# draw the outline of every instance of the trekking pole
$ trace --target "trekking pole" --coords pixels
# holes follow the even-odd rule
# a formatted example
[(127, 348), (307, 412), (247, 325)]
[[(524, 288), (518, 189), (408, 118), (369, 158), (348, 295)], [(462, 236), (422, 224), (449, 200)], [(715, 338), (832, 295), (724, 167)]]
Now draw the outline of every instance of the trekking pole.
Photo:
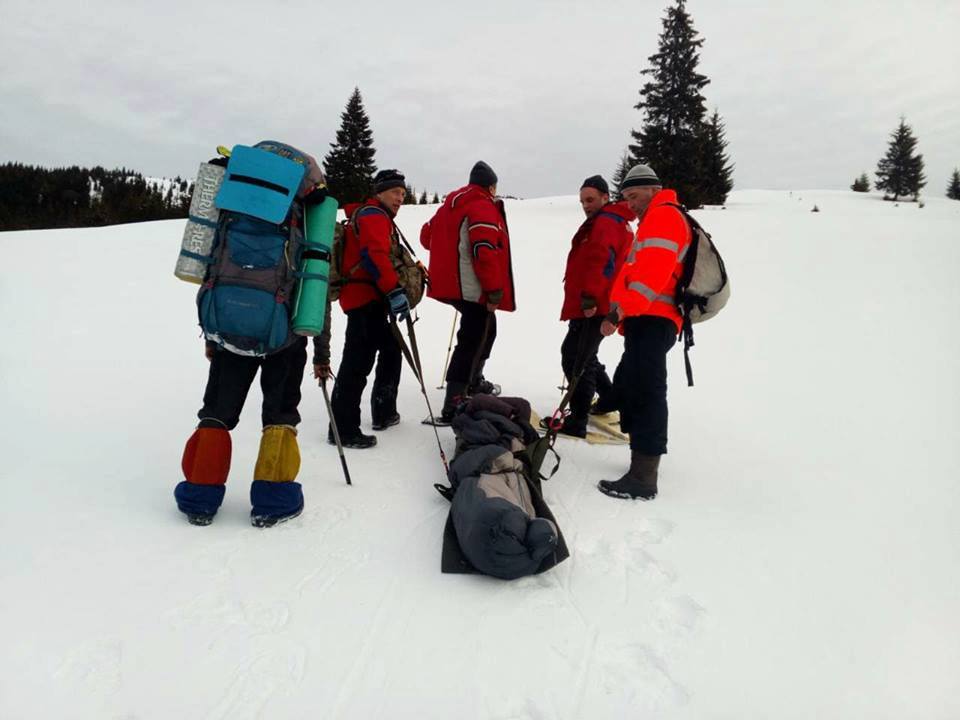
[(331, 403), (326, 384), (326, 379), (322, 379), (320, 384), (330, 420), (332, 430), (347, 485), (352, 485), (351, 479), (347, 465), (337, 425), (334, 416)]
[(450, 362), (453, 340), (456, 327), (457, 318), (459, 314), (459, 311), (455, 309), (455, 313), (451, 330), (446, 358), (441, 379), (441, 385), (435, 389), (442, 390), (445, 386), (445, 376)]
[(397, 341), (403, 355), (412, 369), (419, 384), (427, 406), (428, 412), (435, 434), (442, 463), (446, 473), (449, 473), (449, 466), (439, 437), (436, 422), (422, 376), (422, 371), (412, 353), (410, 347), (414, 348), (415, 355), (419, 359), (419, 353), (412, 321), (408, 315), (406, 319), (411, 342), (411, 346), (406, 343), (399, 329), (396, 319), (391, 315), (390, 322), (391, 331)]

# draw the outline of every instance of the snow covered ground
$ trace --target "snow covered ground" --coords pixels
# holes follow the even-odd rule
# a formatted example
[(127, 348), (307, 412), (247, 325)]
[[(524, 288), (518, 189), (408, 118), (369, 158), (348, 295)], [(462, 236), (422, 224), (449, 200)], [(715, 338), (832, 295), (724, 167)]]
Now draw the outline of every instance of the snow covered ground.
[[(960, 716), (960, 348), (955, 319), (960, 302), (960, 203), (930, 198), (924, 208), (851, 193), (741, 191), (726, 206), (697, 213), (716, 238), (731, 271), (734, 295), (724, 315), (698, 329), (693, 357), (696, 388), (685, 387), (681, 350), (671, 352), (671, 451), (664, 461), (660, 497), (652, 503), (617, 502), (595, 491), (596, 480), (621, 473), (628, 450), (559, 440), (564, 465), (544, 490), (573, 551), (570, 559), (544, 575), (512, 582), (439, 573), (441, 536), (448, 505), (432, 488), (443, 472), (419, 390), (406, 369), (399, 403), (404, 424), (381, 434), (377, 450), (348, 452), (354, 487), (343, 484), (335, 449), (325, 444), (326, 416), (319, 388), (305, 378), (300, 437), (307, 508), (299, 519), (267, 531), (249, 526), (247, 493), (259, 440), (259, 390), (255, 385), (234, 438), (234, 458), (225, 505), (211, 528), (189, 527), (172, 502), (182, 447), (194, 424), (207, 372), (193, 307), (194, 289), (172, 277), (183, 222), (0, 234), (0, 405), (0, 489), (0, 718), (168, 719), (319, 718), (469, 718), (499, 720), (557, 720), (617, 718), (873, 718), (944, 720)], [(545, 412), (558, 401), (561, 279), (570, 237), (582, 218), (575, 197), (509, 202), (519, 312), (504, 317), (487, 375)], [(417, 328), (435, 408), (453, 311), (426, 300)], [(432, 207), (404, 206), (398, 222), (413, 242)], [(612, 370), (622, 345), (606, 341), (601, 354)], [(335, 315), (335, 356), (342, 346), (343, 316)]]

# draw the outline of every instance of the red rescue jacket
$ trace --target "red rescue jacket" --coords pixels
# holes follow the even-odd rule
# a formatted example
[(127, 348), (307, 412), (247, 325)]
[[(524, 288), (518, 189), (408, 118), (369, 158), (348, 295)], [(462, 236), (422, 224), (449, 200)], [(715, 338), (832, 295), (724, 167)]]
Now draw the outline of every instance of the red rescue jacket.
[(607, 203), (596, 213), (583, 222), (573, 238), (567, 260), (564, 282), (564, 300), (560, 320), (566, 320), (584, 317), (584, 301), (592, 302), (599, 316), (605, 316), (610, 310), (609, 295), (612, 284), (626, 256), (632, 237), (629, 222), (636, 219), (636, 215), (623, 203)]
[(670, 319), (681, 329), (682, 319), (675, 301), (676, 286), (683, 269), (682, 261), (690, 245), (691, 237), (689, 226), (680, 211), (668, 204), (679, 204), (675, 191), (665, 189), (655, 194), (640, 220), (635, 237), (622, 268), (616, 278), (610, 293), (611, 305), (619, 305), (625, 316), (653, 315)]
[(515, 310), (515, 302), (509, 236), (503, 210), (485, 188), (472, 184), (449, 194), (432, 219), (423, 226), (420, 238), (422, 246), (430, 251), (428, 296), (443, 302), (462, 300), (486, 304), (490, 292), (501, 291), (502, 295), (498, 310), (510, 311)]
[(343, 243), (342, 269), (346, 280), (341, 291), (339, 301), (344, 312), (354, 309), (383, 298), (385, 294), (397, 287), (399, 282), (390, 257), (391, 245), (396, 242), (394, 221), (391, 212), (374, 197), (361, 204), (350, 204), (344, 208), (349, 221), (345, 229)]

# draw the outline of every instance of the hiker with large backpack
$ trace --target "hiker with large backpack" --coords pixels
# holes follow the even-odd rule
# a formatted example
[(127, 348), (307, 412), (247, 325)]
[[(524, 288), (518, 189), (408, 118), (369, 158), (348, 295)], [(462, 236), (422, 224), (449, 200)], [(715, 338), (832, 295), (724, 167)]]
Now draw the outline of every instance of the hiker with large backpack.
[[(201, 167), (201, 174), (218, 175), (216, 183), (195, 189), (195, 200), (208, 193), (205, 217), (194, 215), (194, 202), (177, 269), (178, 278), (201, 283), (196, 302), (210, 368), (197, 427), (186, 443), (181, 463), (185, 479), (174, 489), (178, 507), (193, 525), (210, 525), (222, 502), (233, 453), (230, 432), (236, 427), (252, 382), (259, 371), (263, 396), (261, 441), (250, 491), (252, 524), (265, 528), (299, 515), (304, 505), (302, 488), (296, 481), (300, 463), (297, 433), (301, 382), (306, 361), (306, 337), (293, 330), (299, 300), (300, 264), (305, 255), (305, 208), (331, 205), (330, 230), (335, 219), (336, 203), (328, 196), (322, 173), (313, 157), (281, 142), (265, 141), (251, 147), (239, 145)], [(187, 243), (189, 234), (208, 233), (206, 244)]]
[[(343, 447), (364, 449), (376, 446), (377, 437), (361, 433), (361, 397), (371, 370), (376, 366), (371, 397), (372, 426), (376, 432), (400, 423), (396, 402), (402, 366), (401, 350), (391, 330), (390, 319), (404, 321), (410, 313), (410, 303), (392, 259), (400, 237), (394, 219), (406, 195), (405, 177), (396, 169), (380, 170), (374, 178), (374, 196), (362, 204), (345, 207), (348, 220), (344, 228), (341, 251), (339, 303), (347, 318), (344, 348), (331, 399), (333, 413)], [(335, 443), (332, 426), (328, 431), (328, 442)]]
[(472, 167), (467, 185), (448, 194), (444, 202), (421, 232), (421, 244), (430, 251), (429, 268), (430, 284), (428, 296), (455, 307), (461, 313), (456, 345), (446, 373), (446, 395), (439, 422), (449, 425), (460, 398), (477, 393), (497, 393), (500, 389), (483, 377), (483, 368), (490, 355), (497, 333), (496, 311), (515, 311), (514, 291), (509, 237), (503, 204), (496, 199), (497, 176), (489, 165), (481, 161)]
[(617, 481), (600, 480), (598, 487), (601, 492), (614, 497), (650, 500), (657, 496), (660, 457), (667, 452), (667, 378), (666, 355), (675, 343), (682, 326), (682, 317), (676, 302), (676, 288), (683, 271), (683, 258), (691, 242), (691, 231), (679, 207), (676, 192), (663, 187), (654, 170), (646, 165), (637, 165), (629, 170), (621, 185), (622, 196), (640, 222), (624, 263), (610, 292), (611, 309), (600, 329), (605, 337), (618, 329), (624, 337), (625, 350), (614, 377), (615, 390), (618, 396), (622, 430), (630, 436), (631, 460), (629, 470)]
[(585, 439), (591, 406), (595, 393), (599, 396), (593, 412), (604, 414), (617, 409), (616, 398), (612, 382), (596, 356), (602, 336), (599, 329), (610, 308), (610, 289), (624, 259), (632, 237), (629, 223), (637, 217), (624, 203), (610, 203), (608, 184), (599, 174), (585, 180), (580, 189), (580, 202), (586, 217), (572, 239), (564, 277), (564, 299), (560, 319), (568, 322), (568, 330), (561, 347), (561, 361), (564, 374), (573, 388), (569, 402), (569, 412), (556, 432)]

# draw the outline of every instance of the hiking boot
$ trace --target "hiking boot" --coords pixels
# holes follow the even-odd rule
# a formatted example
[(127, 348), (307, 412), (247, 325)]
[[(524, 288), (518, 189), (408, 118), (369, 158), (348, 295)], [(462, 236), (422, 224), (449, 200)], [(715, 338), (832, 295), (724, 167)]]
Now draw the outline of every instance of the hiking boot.
[[(372, 435), (366, 435), (358, 430), (355, 434), (349, 436), (341, 434), (341, 444), (344, 448), (361, 449), (371, 448), (377, 444), (377, 438)], [(336, 443), (332, 431), (328, 431), (328, 444), (335, 445)]]
[(207, 526), (211, 524), (215, 516), (214, 514), (190, 513), (186, 513), (187, 520), (191, 525), (202, 526)]
[(269, 528), (297, 517), (302, 513), (303, 506), (292, 512), (281, 515), (255, 515), (251, 514), (251, 523), (254, 527), (263, 528)]
[(618, 409), (617, 405), (614, 399), (602, 399), (598, 398), (596, 402), (594, 402), (590, 409), (590, 415), (605, 415), (617, 411)]
[(472, 386), (468, 389), (467, 394), (471, 395), (480, 394), (484, 394), (498, 396), (501, 394), (501, 387), (499, 384), (493, 383), (480, 376)]
[(453, 381), (447, 382), (445, 398), (441, 411), (440, 420), (448, 424), (452, 421), (456, 410), (466, 392), (466, 383)]
[(557, 432), (559, 434), (582, 439), (586, 438), (587, 432), (586, 423), (569, 422), (569, 418), (566, 418)]
[(372, 422), (372, 429), (375, 431), (381, 431), (399, 424), (401, 419), (399, 413), (393, 413), (393, 415), (388, 417), (385, 419), (377, 419)]
[(609, 496), (626, 499), (653, 500), (657, 495), (658, 470), (660, 459), (660, 455), (648, 456), (636, 451), (631, 451), (631, 464), (629, 470), (617, 481), (600, 480), (598, 484), (598, 489)]

